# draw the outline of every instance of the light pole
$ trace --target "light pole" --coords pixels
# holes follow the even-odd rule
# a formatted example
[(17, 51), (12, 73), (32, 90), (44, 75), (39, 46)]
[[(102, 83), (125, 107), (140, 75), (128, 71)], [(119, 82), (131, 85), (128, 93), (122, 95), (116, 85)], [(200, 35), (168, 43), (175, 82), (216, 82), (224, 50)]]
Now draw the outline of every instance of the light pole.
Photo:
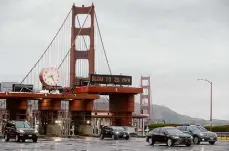
[(198, 79), (200, 82), (200, 80), (208, 82), (210, 85), (210, 131), (212, 131), (212, 82), (206, 79)]

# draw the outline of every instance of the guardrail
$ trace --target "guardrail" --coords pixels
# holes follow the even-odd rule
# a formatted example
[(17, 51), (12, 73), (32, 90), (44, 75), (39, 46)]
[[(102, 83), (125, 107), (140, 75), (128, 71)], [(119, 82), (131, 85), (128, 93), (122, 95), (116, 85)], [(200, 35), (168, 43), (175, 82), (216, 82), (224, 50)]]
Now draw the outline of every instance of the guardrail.
[(216, 133), (218, 137), (218, 139), (225, 140), (229, 140), (229, 132), (216, 132)]

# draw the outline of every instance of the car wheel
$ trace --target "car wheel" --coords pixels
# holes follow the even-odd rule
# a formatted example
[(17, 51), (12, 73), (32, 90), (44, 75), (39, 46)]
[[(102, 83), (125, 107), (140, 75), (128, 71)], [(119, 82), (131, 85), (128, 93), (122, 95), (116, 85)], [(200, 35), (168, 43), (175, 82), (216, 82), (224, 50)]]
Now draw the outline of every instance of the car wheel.
[(100, 139), (104, 139), (104, 135), (102, 133), (100, 136)]
[(149, 145), (154, 145), (154, 142), (152, 138), (148, 138), (150, 139), (148, 141)]
[(215, 143), (215, 141), (210, 141), (209, 144), (214, 145)]
[(124, 138), (126, 139), (124, 140), (129, 140), (129, 136), (128, 136)]
[(169, 147), (173, 145), (172, 139), (170, 138), (168, 138), (167, 143), (167, 144)]
[(20, 137), (19, 139), (18, 135), (15, 136), (15, 141), (18, 142), (20, 142)]
[(112, 138), (113, 140), (117, 140), (117, 138), (113, 133)]
[(200, 144), (200, 140), (199, 139), (196, 135), (193, 139), (194, 144)]
[(4, 136), (6, 142), (10, 141), (9, 140), (9, 136), (7, 135)]
[(35, 144), (37, 141), (37, 137), (32, 139)]

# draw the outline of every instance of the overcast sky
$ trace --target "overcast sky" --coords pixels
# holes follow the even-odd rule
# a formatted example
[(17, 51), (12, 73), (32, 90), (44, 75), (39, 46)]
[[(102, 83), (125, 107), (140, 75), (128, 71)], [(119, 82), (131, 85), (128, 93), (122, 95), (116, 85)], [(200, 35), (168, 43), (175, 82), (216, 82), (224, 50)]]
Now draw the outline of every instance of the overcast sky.
[[(135, 85), (139, 85), (141, 75), (151, 76), (152, 100), (153, 103), (166, 106), (182, 114), (209, 119), (210, 85), (205, 82), (198, 82), (197, 78), (206, 78), (213, 81), (213, 118), (225, 119), (229, 120), (229, 114), (228, 110), (229, 104), (229, 25), (229, 0), (143, 0), (139, 1), (129, 0), (97, 0), (94, 3), (104, 42), (108, 55), (113, 74), (117, 74), (121, 73), (133, 76)], [(23, 77), (30, 69), (50, 42), (74, 2), (78, 5), (90, 5), (92, 1), (86, 0), (45, 0), (0, 0), (0, 50), (1, 54), (0, 65), (1, 70), (0, 81), (20, 81)]]

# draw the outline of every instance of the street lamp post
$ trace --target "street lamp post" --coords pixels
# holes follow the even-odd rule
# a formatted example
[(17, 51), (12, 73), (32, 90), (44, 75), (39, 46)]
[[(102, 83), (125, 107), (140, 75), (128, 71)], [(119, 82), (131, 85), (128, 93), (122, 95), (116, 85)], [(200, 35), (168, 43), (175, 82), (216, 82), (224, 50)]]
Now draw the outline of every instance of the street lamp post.
[(210, 131), (212, 131), (212, 82), (206, 79), (198, 79), (200, 82), (200, 80), (208, 82), (210, 85)]

